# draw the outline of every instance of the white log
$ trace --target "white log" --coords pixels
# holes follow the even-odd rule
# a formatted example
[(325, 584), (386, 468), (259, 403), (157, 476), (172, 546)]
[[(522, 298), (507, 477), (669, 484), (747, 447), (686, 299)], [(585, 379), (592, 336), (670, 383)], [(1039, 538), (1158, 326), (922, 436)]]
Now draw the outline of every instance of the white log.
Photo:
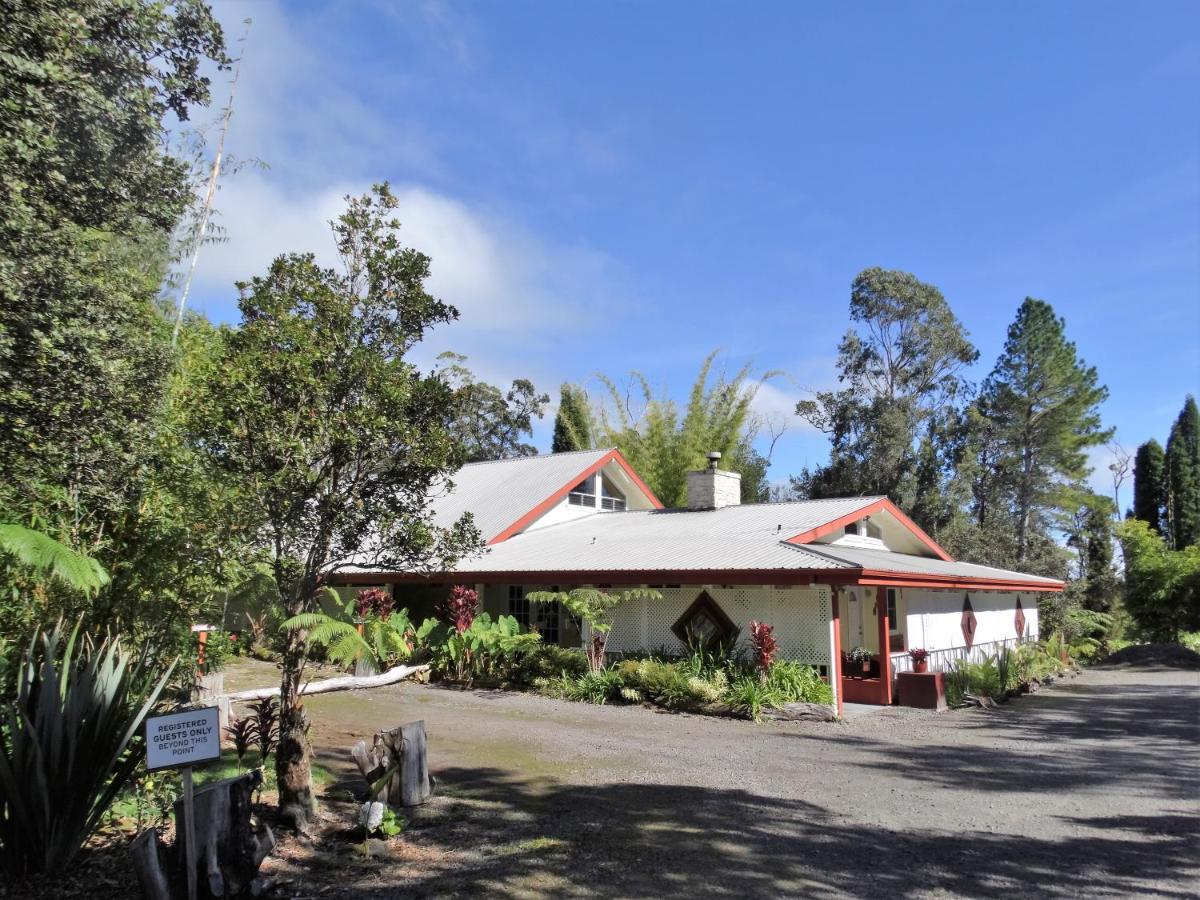
[[(372, 688), (393, 684), (428, 669), (428, 664), (414, 666), (396, 666), (381, 674), (368, 676), (354, 676), (350, 675), (310, 682), (301, 686), (299, 693), (307, 695), (339, 691)], [(279, 696), (281, 688), (277, 687), (252, 689), (231, 693), (224, 698), (231, 702), (243, 702)]]

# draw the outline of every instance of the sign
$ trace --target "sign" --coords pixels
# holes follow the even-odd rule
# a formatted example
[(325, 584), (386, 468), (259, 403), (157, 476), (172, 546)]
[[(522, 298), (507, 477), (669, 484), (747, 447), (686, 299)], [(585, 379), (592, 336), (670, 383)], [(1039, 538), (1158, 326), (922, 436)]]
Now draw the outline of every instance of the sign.
[(165, 768), (194, 766), (218, 760), (221, 752), (221, 740), (218, 707), (208, 707), (149, 718), (146, 721), (147, 770), (152, 771)]

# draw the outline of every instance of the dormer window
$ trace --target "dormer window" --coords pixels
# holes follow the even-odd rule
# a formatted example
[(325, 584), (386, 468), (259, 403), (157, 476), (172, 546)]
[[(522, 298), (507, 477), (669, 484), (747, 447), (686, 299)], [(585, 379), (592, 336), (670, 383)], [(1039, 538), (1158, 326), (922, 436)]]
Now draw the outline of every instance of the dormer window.
[(864, 519), (857, 522), (847, 524), (844, 528), (845, 535), (850, 536), (860, 536), (877, 540), (882, 540), (882, 529), (868, 519)]
[(602, 471), (599, 476), (601, 489), (600, 502), (601, 509), (612, 511), (622, 511), (626, 509), (626, 499), (624, 495)]

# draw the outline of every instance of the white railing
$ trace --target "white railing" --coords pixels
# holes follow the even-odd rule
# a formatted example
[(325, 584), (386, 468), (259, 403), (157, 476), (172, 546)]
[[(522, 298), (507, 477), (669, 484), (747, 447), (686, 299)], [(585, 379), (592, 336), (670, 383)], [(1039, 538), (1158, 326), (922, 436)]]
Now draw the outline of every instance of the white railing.
[[(958, 660), (967, 660), (973, 663), (982, 661), (987, 657), (994, 655), (1001, 646), (1014, 647), (1026, 641), (1015, 637), (1008, 639), (978, 644), (969, 648), (965, 646), (929, 651), (928, 659), (928, 670), (943, 672), (950, 670)], [(911, 659), (906, 651), (890, 653), (891, 666), (893, 674), (912, 671), (913, 667)]]

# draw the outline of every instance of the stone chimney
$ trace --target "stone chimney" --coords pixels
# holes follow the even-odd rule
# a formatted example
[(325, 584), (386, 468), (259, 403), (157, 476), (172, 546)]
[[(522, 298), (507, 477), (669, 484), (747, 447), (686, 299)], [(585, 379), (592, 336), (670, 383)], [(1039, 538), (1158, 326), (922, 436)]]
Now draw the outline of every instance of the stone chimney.
[(741, 474), (718, 469), (721, 453), (713, 451), (707, 454), (709, 464), (707, 469), (700, 471), (691, 471), (687, 473), (687, 505), (690, 510), (714, 509), (740, 504), (740, 490)]

